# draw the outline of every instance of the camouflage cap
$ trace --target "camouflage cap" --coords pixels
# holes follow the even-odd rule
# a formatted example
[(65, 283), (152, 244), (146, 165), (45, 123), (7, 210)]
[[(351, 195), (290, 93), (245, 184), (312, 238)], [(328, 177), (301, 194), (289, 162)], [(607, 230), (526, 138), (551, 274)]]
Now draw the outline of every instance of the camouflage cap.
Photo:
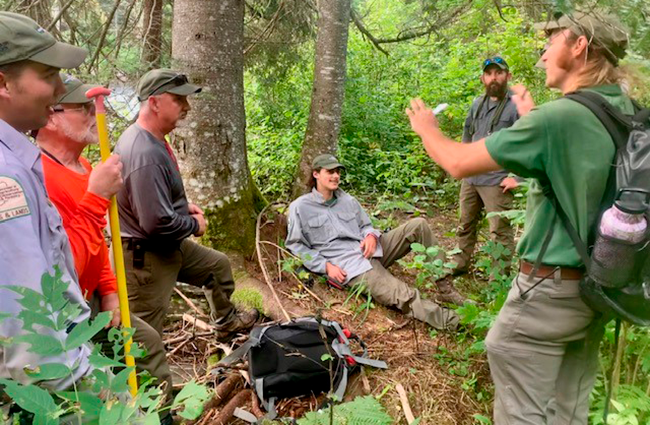
[(591, 43), (592, 42), (605, 48), (608, 53), (609, 59), (614, 63), (625, 56), (628, 43), (628, 34), (627, 30), (620, 22), (617, 18), (611, 15), (592, 10), (588, 12), (576, 11), (570, 14), (562, 15), (558, 17), (547, 21), (534, 24), (534, 29), (548, 31), (555, 29), (569, 29), (578, 36), (583, 35), (587, 37)]
[(198, 93), (203, 89), (196, 85), (190, 84), (186, 75), (177, 72), (170, 69), (156, 69), (148, 72), (142, 76), (138, 83), (137, 89), (139, 101), (143, 101), (151, 96), (165, 93), (169, 93), (186, 96), (192, 94)]
[(75, 77), (71, 75), (66, 75), (63, 80), (66, 91), (59, 100), (58, 104), (84, 104), (94, 101), (86, 97), (86, 92), (91, 89), (99, 86), (100, 85), (85, 84)]
[(328, 154), (322, 154), (315, 157), (312, 162), (312, 169), (317, 170), (315, 169), (320, 169), (325, 168), (323, 169), (331, 170), (337, 168), (345, 168), (345, 166), (339, 163), (337, 159), (334, 155)]
[(53, 36), (31, 19), (23, 15), (9, 12), (0, 12), (0, 66), (24, 60), (29, 60), (57, 68), (76, 68), (83, 62), (87, 54), (86, 50), (66, 43), (58, 42)]

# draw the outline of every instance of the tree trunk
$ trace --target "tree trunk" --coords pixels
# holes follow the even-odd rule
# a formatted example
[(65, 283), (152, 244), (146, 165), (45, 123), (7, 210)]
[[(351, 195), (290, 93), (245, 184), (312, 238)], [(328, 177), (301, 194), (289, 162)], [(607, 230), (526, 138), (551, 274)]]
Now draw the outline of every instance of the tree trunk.
[(294, 184), (293, 191), (294, 197), (306, 192), (311, 173), (311, 163), (314, 157), (322, 153), (336, 153), (340, 128), (346, 70), (346, 60), (348, 33), (350, 18), (350, 0), (318, 0), (319, 21), (315, 53), (315, 63), (311, 107), (297, 177)]
[(52, 7), (51, 2), (47, 0), (20, 0), (17, 12), (27, 15), (44, 28), (48, 26), (52, 18), (50, 11)]
[(145, 0), (143, 14), (143, 42), (142, 63), (146, 69), (159, 68), (161, 63), (162, 33), (162, 12), (163, 0)]
[(172, 60), (175, 68), (187, 74), (192, 82), (203, 87), (203, 93), (189, 98), (192, 108), (186, 120), (186, 124), (176, 131), (173, 146), (177, 150), (188, 198), (203, 208), (210, 225), (203, 238), (203, 242), (223, 251), (232, 251), (250, 255), (254, 252), (256, 212), (260, 209), (260, 196), (251, 178), (247, 159), (245, 135), (245, 117), (243, 87), (243, 50), (244, 0), (175, 0), (172, 36)]

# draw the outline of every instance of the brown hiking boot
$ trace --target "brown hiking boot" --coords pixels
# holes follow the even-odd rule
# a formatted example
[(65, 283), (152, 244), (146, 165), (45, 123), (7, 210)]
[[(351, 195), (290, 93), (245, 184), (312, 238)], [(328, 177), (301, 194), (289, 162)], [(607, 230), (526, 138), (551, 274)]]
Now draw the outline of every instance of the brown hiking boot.
[(439, 289), (437, 298), (441, 301), (439, 302), (454, 304), (458, 306), (462, 306), (466, 301), (471, 301), (461, 295), (454, 286), (452, 282), (452, 278), (449, 276), (435, 282)]
[(259, 318), (259, 313), (257, 309), (252, 309), (245, 311), (239, 311), (233, 315), (233, 319), (224, 324), (215, 324), (215, 335), (218, 341), (228, 341), (238, 333), (244, 333), (250, 330)]

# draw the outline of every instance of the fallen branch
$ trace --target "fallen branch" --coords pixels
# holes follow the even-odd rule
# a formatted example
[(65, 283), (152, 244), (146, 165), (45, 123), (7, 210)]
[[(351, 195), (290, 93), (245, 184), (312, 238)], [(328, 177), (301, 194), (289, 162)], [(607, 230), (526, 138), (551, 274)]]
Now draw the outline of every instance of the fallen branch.
[(233, 416), (234, 411), (237, 407), (241, 407), (251, 396), (253, 390), (247, 389), (241, 391), (234, 396), (221, 410), (212, 423), (216, 425), (226, 425)]
[(257, 218), (256, 227), (256, 251), (259, 263), (265, 280), (276, 302), (281, 310), (286, 321), (290, 321), (291, 318), (283, 306), (278, 295), (275, 290), (271, 282), (262, 257), (260, 247), (260, 230), (261, 218), (268, 207), (267, 205), (260, 213)]
[(260, 406), (260, 402), (258, 398), (254, 392), (251, 392), (251, 397), (252, 405), (251, 412), (259, 419), (263, 417), (265, 415)]
[(206, 332), (214, 332), (214, 327), (200, 319), (194, 317), (186, 313), (185, 312), (182, 316), (183, 321), (184, 321), (190, 324), (194, 327)]
[(191, 301), (184, 293), (177, 288), (174, 288), (174, 290), (187, 304), (187, 305), (201, 316), (208, 318), (210, 317)]
[(215, 395), (213, 398), (216, 404), (210, 407), (216, 407), (223, 403), (233, 391), (238, 384), (243, 382), (242, 376), (238, 373), (233, 373), (227, 377), (224, 381), (215, 388)]
[(396, 389), (399, 395), (403, 410), (408, 424), (414, 423), (415, 418), (412, 412), (407, 396), (406, 392), (402, 384), (398, 383), (396, 386)]

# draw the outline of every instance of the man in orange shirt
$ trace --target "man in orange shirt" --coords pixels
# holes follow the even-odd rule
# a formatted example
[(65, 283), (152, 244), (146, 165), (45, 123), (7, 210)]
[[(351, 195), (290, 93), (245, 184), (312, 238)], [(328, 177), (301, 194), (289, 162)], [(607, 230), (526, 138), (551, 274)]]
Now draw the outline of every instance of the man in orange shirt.
[[(90, 304), (93, 311), (114, 311), (111, 326), (120, 326), (120, 315), (116, 279), (110, 265), (108, 250), (104, 236), (109, 198), (122, 187), (121, 166), (118, 155), (113, 155), (105, 162), (97, 165), (94, 170), (81, 153), (86, 146), (98, 143), (98, 138), (94, 112), (94, 103), (85, 97), (85, 92), (94, 86), (84, 84), (74, 77), (68, 76), (64, 80), (66, 92), (60, 99), (48, 121), (47, 125), (39, 130), (36, 139), (41, 151), (47, 192), (63, 219), (63, 225), (69, 238), (82, 292)], [(147, 349), (147, 356), (136, 361), (138, 367), (149, 372), (157, 380), (156, 385), (164, 384), (163, 389), (171, 402), (171, 375), (160, 335), (145, 322), (131, 315), (132, 326), (136, 329), (134, 340)]]

